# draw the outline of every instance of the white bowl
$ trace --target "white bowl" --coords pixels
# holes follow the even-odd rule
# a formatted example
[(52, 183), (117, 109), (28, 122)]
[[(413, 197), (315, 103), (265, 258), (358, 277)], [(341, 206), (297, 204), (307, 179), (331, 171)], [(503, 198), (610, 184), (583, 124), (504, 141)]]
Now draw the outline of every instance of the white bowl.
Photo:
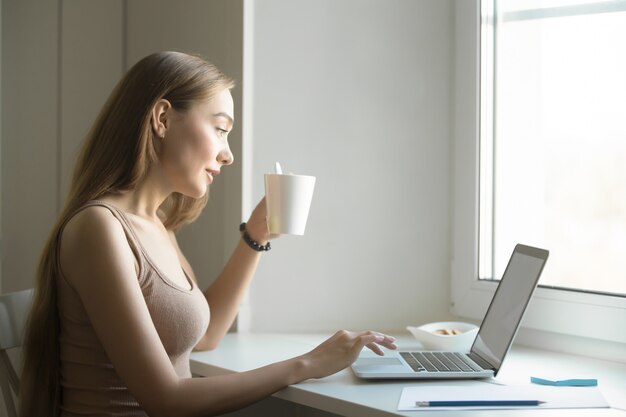
[[(433, 323), (425, 324), (418, 327), (408, 326), (406, 327), (421, 344), (425, 349), (434, 350), (456, 351), (469, 352), (479, 328), (475, 324), (460, 322), (435, 322)], [(452, 335), (434, 333), (439, 330), (456, 330), (461, 332), (460, 334)]]

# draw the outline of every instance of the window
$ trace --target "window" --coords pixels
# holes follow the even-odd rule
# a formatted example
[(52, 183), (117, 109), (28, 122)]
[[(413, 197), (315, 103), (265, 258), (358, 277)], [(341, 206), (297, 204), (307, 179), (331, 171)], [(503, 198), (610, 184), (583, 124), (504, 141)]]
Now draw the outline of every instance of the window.
[[(623, 146), (626, 142), (626, 91), (623, 80), (615, 74), (625, 73), (624, 58), (626, 51), (619, 41), (626, 35), (626, 0), (591, 3), (587, 1), (532, 2), (526, 1), (498, 1), (456, 2), (454, 132), (453, 235), (451, 259), (451, 300), (453, 313), (464, 318), (481, 320), (496, 289), (494, 277), (498, 279), (514, 245), (519, 242), (546, 248), (552, 251), (543, 276), (545, 280), (535, 294), (522, 324), (528, 343), (544, 343), (534, 338), (549, 337), (554, 349), (589, 354), (607, 353), (622, 361), (626, 345), (626, 265), (622, 259), (626, 250), (624, 241), (626, 218), (624, 200), (626, 188), (622, 171), (606, 175), (612, 165), (626, 160)], [(578, 238), (578, 233), (597, 234), (614, 249), (603, 249), (604, 260), (581, 260), (577, 265), (601, 263), (593, 272), (594, 279), (605, 271), (608, 284), (596, 285), (595, 281), (575, 282), (568, 273), (556, 280), (558, 270), (566, 271), (567, 262), (579, 262), (580, 255), (567, 253)], [(598, 209), (604, 218), (597, 227), (559, 217), (562, 205), (574, 208), (568, 217)], [(568, 234), (575, 237), (560, 247), (555, 236)], [(603, 175), (611, 181), (593, 182), (586, 174)], [(533, 216), (531, 221), (514, 216), (523, 203), (525, 216)], [(598, 195), (609, 196), (611, 204), (595, 204)], [(600, 157), (605, 161), (590, 170), (589, 161)], [(556, 42), (564, 37), (574, 41), (562, 47)], [(506, 134), (519, 142), (500, 142)], [(482, 58), (489, 57), (493, 61), (486, 66)], [(551, 41), (539, 39), (553, 33)], [(565, 197), (573, 193), (575, 204)], [(564, 142), (550, 141), (559, 135)], [(583, 17), (594, 23), (580, 23)], [(613, 191), (603, 192), (609, 183)], [(607, 106), (608, 99), (618, 100)], [(542, 83), (551, 83), (545, 90)], [(572, 291), (555, 288), (579, 289)]]
[(512, 248), (519, 242), (547, 248), (552, 253), (539, 285), (616, 295), (626, 296), (626, 168), (626, 53), (626, 1), (536, 0), (482, 0), (481, 79), (479, 273), (481, 279), (498, 279), (502, 274)]

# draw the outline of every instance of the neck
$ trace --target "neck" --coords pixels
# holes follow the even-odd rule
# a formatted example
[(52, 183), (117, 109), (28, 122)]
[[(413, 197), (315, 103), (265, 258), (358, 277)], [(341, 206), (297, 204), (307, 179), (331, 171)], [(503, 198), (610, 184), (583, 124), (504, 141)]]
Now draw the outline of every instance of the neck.
[(108, 201), (124, 211), (155, 221), (160, 220), (159, 215), (159, 208), (171, 193), (169, 187), (165, 186), (163, 180), (159, 180), (159, 176), (156, 172), (152, 172), (147, 175), (145, 179), (132, 190), (117, 194), (110, 194), (103, 199)]

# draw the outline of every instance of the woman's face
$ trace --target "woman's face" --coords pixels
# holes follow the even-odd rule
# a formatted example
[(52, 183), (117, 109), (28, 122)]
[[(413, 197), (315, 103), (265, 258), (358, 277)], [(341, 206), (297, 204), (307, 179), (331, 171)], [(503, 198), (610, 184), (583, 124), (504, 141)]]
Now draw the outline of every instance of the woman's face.
[(229, 147), (227, 136), (233, 126), (234, 116), (234, 106), (231, 94), (228, 89), (224, 89), (210, 100), (196, 103), (188, 110), (184, 112), (179, 112), (170, 107), (167, 112), (167, 127), (163, 141), (161, 160), (166, 176), (173, 190), (190, 197), (199, 198), (205, 194), (209, 185), (220, 172), (222, 166), (231, 164), (234, 159)]

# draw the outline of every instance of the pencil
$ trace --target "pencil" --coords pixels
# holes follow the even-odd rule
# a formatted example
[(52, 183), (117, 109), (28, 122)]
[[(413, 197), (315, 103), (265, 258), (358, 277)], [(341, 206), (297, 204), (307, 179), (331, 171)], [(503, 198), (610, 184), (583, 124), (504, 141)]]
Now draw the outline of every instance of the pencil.
[(418, 407), (452, 407), (475, 406), (536, 406), (544, 403), (543, 401), (533, 400), (450, 400), (446, 401), (416, 401), (415, 405)]

